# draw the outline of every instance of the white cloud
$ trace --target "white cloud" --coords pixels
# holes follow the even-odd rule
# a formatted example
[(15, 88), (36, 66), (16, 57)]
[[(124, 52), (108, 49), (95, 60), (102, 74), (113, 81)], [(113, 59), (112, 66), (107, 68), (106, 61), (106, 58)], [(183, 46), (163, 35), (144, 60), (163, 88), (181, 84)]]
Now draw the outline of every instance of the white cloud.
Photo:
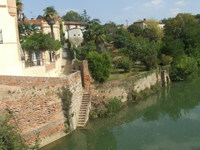
[(177, 14), (181, 12), (180, 8), (176, 8), (168, 10), (170, 11), (170, 15), (176, 16)]
[(153, 1), (149, 3), (145, 3), (144, 6), (149, 7), (155, 6), (160, 4), (163, 3), (163, 0), (153, 0)]
[(121, 10), (123, 11), (127, 11), (133, 8), (133, 6), (129, 6), (129, 7), (122, 8)]
[(178, 1), (174, 3), (176, 4), (174, 5), (183, 6), (187, 4), (183, 1)]
[(78, 9), (59, 9), (56, 11), (60, 14), (58, 15), (65, 15), (67, 12), (72, 10), (76, 12), (80, 12), (79, 11)]

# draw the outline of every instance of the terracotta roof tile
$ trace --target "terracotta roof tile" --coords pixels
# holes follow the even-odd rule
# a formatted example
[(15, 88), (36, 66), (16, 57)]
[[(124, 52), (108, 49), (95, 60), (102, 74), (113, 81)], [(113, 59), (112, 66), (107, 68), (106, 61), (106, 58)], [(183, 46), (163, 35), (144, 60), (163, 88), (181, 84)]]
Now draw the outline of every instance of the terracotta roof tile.
[(68, 21), (64, 21), (64, 24), (67, 25), (85, 25), (88, 24), (84, 22), (80, 22)]

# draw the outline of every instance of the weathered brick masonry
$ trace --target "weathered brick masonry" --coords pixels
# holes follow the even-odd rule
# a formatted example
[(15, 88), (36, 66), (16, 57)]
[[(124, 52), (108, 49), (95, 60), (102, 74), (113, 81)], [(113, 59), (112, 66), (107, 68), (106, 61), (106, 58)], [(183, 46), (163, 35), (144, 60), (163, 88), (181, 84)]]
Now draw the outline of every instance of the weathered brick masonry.
[(32, 143), (35, 139), (38, 132), (40, 132), (40, 137), (42, 140), (41, 146), (45, 145), (65, 135), (64, 131), (65, 129), (64, 123), (65, 119), (63, 115), (61, 103), (61, 99), (58, 98), (57, 94), (63, 86), (68, 87), (73, 94), (72, 96), (71, 115), (73, 113), (71, 123), (72, 129), (73, 131), (76, 127), (82, 96), (82, 88), (80, 70), (71, 74), (65, 78), (32, 77), (18, 76), (0, 76), (0, 107), (1, 111), (8, 109), (12, 110), (19, 120), (18, 124), (22, 131), (22, 133), (26, 139), (28, 143)]

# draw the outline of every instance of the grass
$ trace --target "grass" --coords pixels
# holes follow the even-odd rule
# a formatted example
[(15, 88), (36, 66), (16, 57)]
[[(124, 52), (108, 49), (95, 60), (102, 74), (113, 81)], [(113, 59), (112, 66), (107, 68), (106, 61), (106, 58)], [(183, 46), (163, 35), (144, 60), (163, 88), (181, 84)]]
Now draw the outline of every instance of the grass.
[(136, 64), (138, 65), (134, 65), (134, 67), (130, 69), (132, 70), (129, 72), (124, 72), (124, 69), (117, 69), (113, 68), (111, 71), (110, 77), (109, 77), (107, 81), (111, 81), (121, 79), (125, 79), (131, 76), (133, 76), (143, 72), (146, 72), (146, 67), (142, 64)]

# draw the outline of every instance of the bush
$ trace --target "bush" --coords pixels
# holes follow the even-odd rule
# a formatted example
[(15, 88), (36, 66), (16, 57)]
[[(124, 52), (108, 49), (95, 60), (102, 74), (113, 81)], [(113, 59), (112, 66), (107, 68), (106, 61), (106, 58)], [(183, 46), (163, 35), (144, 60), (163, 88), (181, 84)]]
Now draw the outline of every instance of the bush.
[(30, 147), (27, 145), (26, 145), (25, 141), (21, 135), (20, 133), (20, 129), (18, 128), (17, 124), (13, 124), (12, 125), (11, 120), (16, 119), (13, 114), (13, 112), (8, 110), (8, 114), (3, 116), (0, 116), (0, 149), (3, 150), (25, 150), (29, 149), (31, 150), (38, 149), (39, 147), (39, 135), (37, 135), (37, 140), (36, 138), (35, 145), (31, 147)]
[(123, 71), (125, 72), (129, 72), (131, 69), (131, 60), (130, 62), (129, 58), (125, 57), (123, 57), (119, 59), (118, 62), (118, 67), (125, 70)]
[(197, 71), (198, 69), (198, 67), (197, 62), (195, 58), (186, 56), (182, 56), (181, 59), (173, 61), (171, 72), (170, 75), (172, 76), (170, 76), (172, 80), (181, 80), (186, 78), (191, 74)]
[(173, 59), (171, 56), (167, 56), (164, 54), (162, 54), (160, 60), (161, 58), (161, 62), (163, 65), (167, 65), (171, 64), (171, 63)]
[(88, 64), (91, 75), (96, 81), (102, 82), (107, 81), (105, 80), (109, 77), (111, 70), (111, 60), (110, 56), (106, 53), (104, 53), (101, 55), (97, 52), (91, 52), (87, 55), (86, 60), (88, 60)]
[(144, 56), (143, 61), (142, 61), (147, 68), (147, 70), (155, 69), (157, 67), (157, 63), (158, 61), (157, 56), (153, 55), (154, 56)]
[(120, 100), (115, 97), (116, 98), (111, 99), (108, 105), (107, 112), (109, 113), (113, 111), (115, 111), (121, 107), (121, 100)]

